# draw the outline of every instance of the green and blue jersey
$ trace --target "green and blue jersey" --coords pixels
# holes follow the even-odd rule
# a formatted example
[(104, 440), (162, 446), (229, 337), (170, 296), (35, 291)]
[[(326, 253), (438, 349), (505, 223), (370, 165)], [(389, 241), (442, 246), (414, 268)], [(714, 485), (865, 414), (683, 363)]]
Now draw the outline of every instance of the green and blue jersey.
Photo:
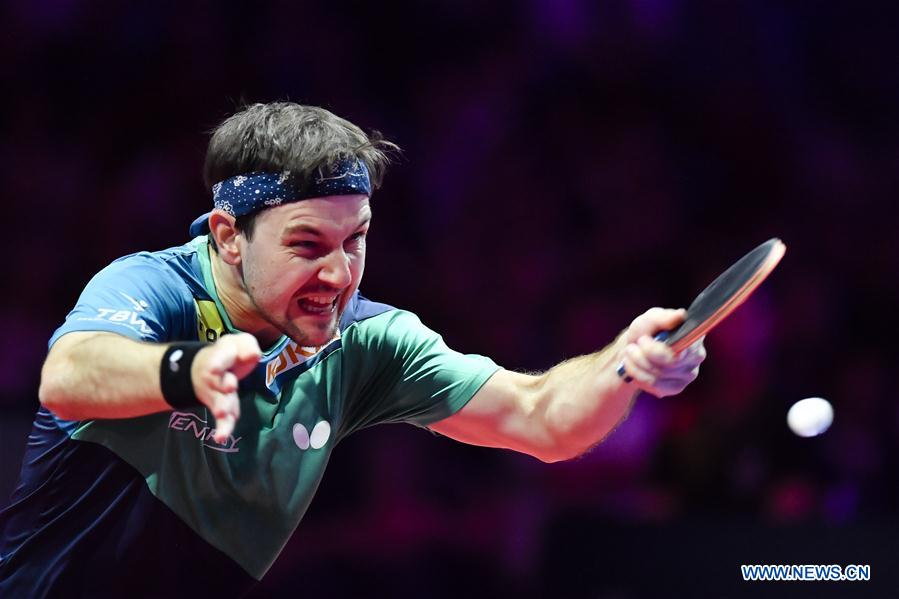
[[(342, 316), (337, 337), (322, 347), (301, 347), (285, 336), (265, 351), (257, 369), (240, 383), (241, 417), (232, 435), (221, 444), (213, 439), (214, 419), (204, 407), (118, 420), (62, 421), (43, 408), (38, 412), (11, 504), (0, 513), (0, 596), (41, 596), (76, 588), (82, 591), (120, 589), (124, 592), (150, 594), (194, 589), (210, 592), (217, 583), (227, 595), (248, 588), (266, 573), (299, 523), (318, 486), (332, 450), (341, 439), (355, 431), (381, 422), (410, 422), (424, 427), (459, 411), (499, 367), (485, 357), (455, 353), (413, 314), (354, 295)], [(93, 278), (50, 343), (72, 331), (108, 331), (146, 342), (214, 339), (235, 331), (215, 291), (206, 237), (199, 237), (186, 245), (159, 252), (143, 252), (117, 260)]]

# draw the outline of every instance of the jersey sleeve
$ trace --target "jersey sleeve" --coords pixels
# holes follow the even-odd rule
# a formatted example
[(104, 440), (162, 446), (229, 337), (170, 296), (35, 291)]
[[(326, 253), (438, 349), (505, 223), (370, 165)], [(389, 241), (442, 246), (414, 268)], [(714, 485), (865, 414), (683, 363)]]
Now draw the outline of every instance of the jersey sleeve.
[(412, 312), (393, 310), (376, 317), (357, 323), (351, 348), (346, 354), (348, 362), (344, 367), (349, 379), (348, 420), (350, 431), (382, 422), (407, 422), (423, 426), (442, 420), (461, 409), (500, 367), (487, 357), (460, 353), (449, 348), (440, 335), (428, 328)]
[(56, 330), (49, 342), (49, 347), (67, 333), (78, 331), (101, 331), (115, 333), (136, 340), (154, 342), (162, 342), (179, 337), (185, 327), (186, 311), (192, 303), (190, 292), (186, 285), (177, 278), (165, 262), (147, 253), (139, 253), (119, 259), (102, 270), (91, 279), (81, 294), (74, 308), (67, 316), (63, 325)]

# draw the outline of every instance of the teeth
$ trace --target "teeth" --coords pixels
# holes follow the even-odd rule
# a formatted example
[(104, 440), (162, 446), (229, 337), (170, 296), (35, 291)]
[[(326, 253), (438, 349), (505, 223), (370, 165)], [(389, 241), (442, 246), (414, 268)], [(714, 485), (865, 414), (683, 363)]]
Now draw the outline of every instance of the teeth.
[(311, 296), (304, 298), (304, 300), (318, 305), (325, 306), (332, 304), (336, 300), (336, 296)]

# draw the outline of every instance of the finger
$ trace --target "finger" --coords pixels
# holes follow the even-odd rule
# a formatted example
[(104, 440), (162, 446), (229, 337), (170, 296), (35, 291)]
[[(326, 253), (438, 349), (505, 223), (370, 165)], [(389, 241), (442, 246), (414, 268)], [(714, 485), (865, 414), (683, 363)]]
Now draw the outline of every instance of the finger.
[(699, 349), (686, 350), (677, 356), (673, 364), (685, 371), (689, 371), (698, 366), (705, 360), (707, 355), (704, 348), (697, 348)]
[(665, 379), (657, 382), (657, 383), (653, 390), (649, 392), (658, 397), (667, 397), (681, 393), (687, 384), (679, 380)]
[(215, 419), (215, 432), (214, 437), (218, 443), (226, 440), (231, 435), (240, 416), (240, 406), (239, 399), (236, 393), (218, 394), (214, 401), (214, 406), (211, 411)]
[(660, 397), (679, 394), (690, 384), (695, 377), (690, 377), (689, 373), (685, 376), (675, 377), (659, 379), (656, 384), (661, 393)]
[(698, 378), (699, 370), (699, 366), (696, 366), (689, 370), (670, 372), (660, 376), (657, 382), (657, 386), (666, 390), (667, 394), (676, 394), (681, 392), (687, 386)]
[(239, 384), (238, 377), (233, 372), (227, 371), (221, 377), (217, 390), (226, 394), (233, 393), (238, 390)]
[(235, 352), (234, 360), (229, 369), (235, 373), (241, 379), (251, 373), (261, 358), (262, 353), (256, 338), (249, 334), (241, 333), (240, 334), (232, 335)]
[(648, 370), (638, 365), (629, 354), (626, 354), (622, 361), (626, 374), (636, 381), (641, 388), (651, 387), (656, 382), (656, 374), (650, 370)]
[(653, 365), (649, 360), (640, 346), (636, 344), (631, 344), (626, 346), (623, 353), (626, 357), (630, 359), (630, 362), (639, 368), (648, 371), (653, 369)]
[(688, 371), (684, 371), (665, 373), (658, 377), (659, 384), (665, 383), (677, 386), (684, 387), (694, 381), (698, 375), (698, 367)]
[(217, 419), (215, 424), (216, 428), (213, 437), (216, 443), (223, 443), (227, 441), (234, 429), (236, 419), (231, 415), (229, 414)]
[(674, 376), (686, 378), (693, 380), (693, 374), (695, 371), (698, 375), (699, 365), (694, 363), (685, 363), (678, 365), (667, 372), (665, 376)]
[(705, 336), (703, 337), (678, 353), (678, 357), (683, 358), (691, 356), (697, 356), (703, 359), (706, 357), (707, 352), (704, 343)]
[(637, 342), (638, 346), (647, 360), (654, 367), (663, 368), (669, 366), (675, 359), (675, 355), (669, 346), (662, 342), (654, 340), (648, 336), (642, 336)]
[(634, 366), (630, 372), (635, 380), (639, 381), (638, 385), (646, 392), (659, 397), (664, 397), (679, 394), (692, 382), (698, 377), (699, 367), (697, 366), (688, 371), (678, 370), (670, 370), (659, 373), (651, 371), (642, 371)]
[(234, 390), (228, 388), (228, 383), (231, 380), (225, 378), (228, 373), (227, 367), (220, 356), (221, 348), (210, 347), (208, 359), (201, 361), (195, 360), (193, 368), (197, 369), (194, 379), (195, 390), (199, 396), (210, 393), (226, 393)]
[(642, 314), (635, 320), (645, 319), (662, 324), (677, 324), (685, 318), (686, 314), (686, 310), (682, 308), (680, 309), (673, 309), (657, 307), (653, 307)]
[(686, 310), (682, 309), (666, 309), (655, 307), (647, 311), (643, 314), (639, 316), (632, 322), (628, 332), (628, 341), (633, 342), (643, 335), (653, 336), (662, 331), (671, 329), (682, 323), (686, 317)]
[(256, 359), (257, 361), (261, 356), (262, 352), (257, 339), (252, 335), (245, 333), (241, 333), (234, 336), (237, 344), (238, 354), (238, 358), (242, 360)]
[(252, 372), (261, 358), (261, 353), (257, 340), (251, 335), (243, 333), (223, 336), (208, 349), (209, 353), (206, 364), (206, 368), (217, 377), (221, 377), (226, 372), (230, 371), (236, 374), (239, 379), (243, 378)]
[(209, 352), (206, 363), (206, 367), (209, 371), (218, 375), (228, 370), (232, 365), (236, 356), (236, 348), (231, 341), (227, 340), (230, 335), (222, 337), (207, 349), (201, 350)]
[(213, 414), (217, 419), (223, 417), (230, 416), (237, 420), (240, 416), (240, 399), (236, 392), (217, 394), (214, 403)]
[(705, 360), (707, 356), (707, 351), (703, 343), (704, 337), (696, 344), (694, 344), (693, 351), (693, 355), (697, 358), (699, 363)]
[(680, 372), (680, 368), (664, 360), (672, 358), (671, 350), (664, 343), (660, 351), (656, 350), (655, 358), (659, 363), (653, 362), (642, 346), (648, 344), (655, 345), (660, 343), (647, 338), (642, 344), (633, 344), (626, 346), (623, 352), (623, 363), (627, 375), (645, 384), (654, 385), (659, 378), (675, 376)]

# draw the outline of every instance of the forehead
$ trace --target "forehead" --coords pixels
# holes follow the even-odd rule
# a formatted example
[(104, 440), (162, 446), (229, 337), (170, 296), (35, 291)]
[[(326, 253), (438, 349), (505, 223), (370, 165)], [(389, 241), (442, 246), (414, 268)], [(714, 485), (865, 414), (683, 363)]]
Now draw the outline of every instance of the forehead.
[(330, 196), (306, 199), (278, 206), (262, 211), (257, 218), (257, 224), (270, 229), (272, 233), (285, 232), (300, 227), (313, 227), (323, 232), (344, 230), (350, 228), (354, 229), (371, 218), (371, 210), (368, 195), (351, 195)]

